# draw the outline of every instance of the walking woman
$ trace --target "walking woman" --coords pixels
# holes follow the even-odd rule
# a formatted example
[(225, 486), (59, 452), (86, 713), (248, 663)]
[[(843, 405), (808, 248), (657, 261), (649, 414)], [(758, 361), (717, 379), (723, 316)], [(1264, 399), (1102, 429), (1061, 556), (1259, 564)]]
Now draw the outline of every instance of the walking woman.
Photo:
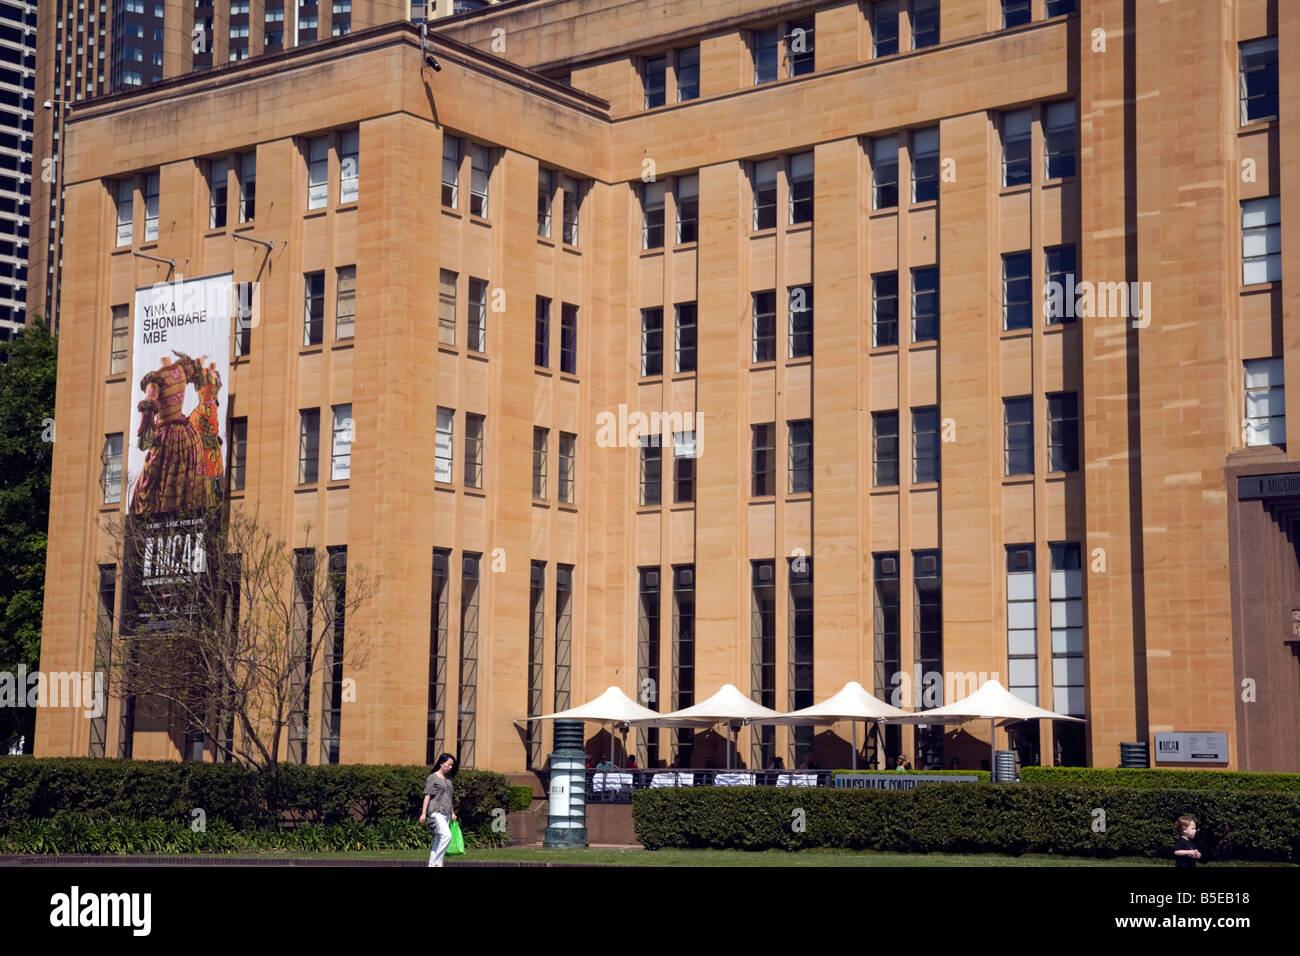
[(441, 867), (451, 840), (449, 822), (457, 819), (453, 805), (454, 794), (451, 779), (455, 774), (457, 761), (450, 753), (442, 753), (435, 763), (435, 770), (428, 775), (423, 793), (423, 802), (419, 822), (428, 826), (434, 833), (434, 842), (428, 865), (432, 867)]

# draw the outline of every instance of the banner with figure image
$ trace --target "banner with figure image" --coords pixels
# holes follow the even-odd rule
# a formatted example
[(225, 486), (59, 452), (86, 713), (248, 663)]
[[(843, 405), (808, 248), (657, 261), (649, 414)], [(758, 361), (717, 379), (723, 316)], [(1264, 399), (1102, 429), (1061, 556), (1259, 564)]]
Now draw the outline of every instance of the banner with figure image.
[(174, 600), (193, 576), (206, 570), (207, 539), (220, 528), (210, 526), (215, 507), (222, 502), (227, 441), (224, 387), (228, 378), (232, 319), (232, 273), (222, 274), (145, 286), (136, 290), (132, 325), (131, 428), (127, 461), (127, 538), (129, 627), (139, 632), (166, 626), (157, 602)]

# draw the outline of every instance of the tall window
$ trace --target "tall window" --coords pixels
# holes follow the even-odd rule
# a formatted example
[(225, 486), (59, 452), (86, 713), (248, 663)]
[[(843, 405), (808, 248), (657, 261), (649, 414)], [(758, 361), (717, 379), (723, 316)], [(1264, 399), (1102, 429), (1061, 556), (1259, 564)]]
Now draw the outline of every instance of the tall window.
[(677, 177), (675, 194), (676, 210), (676, 241), (678, 245), (698, 241), (698, 175)]
[(752, 292), (753, 336), (753, 362), (765, 362), (776, 361), (775, 309), (775, 291)]
[(1004, 398), (1004, 440), (1005, 476), (1034, 474), (1033, 427), (1032, 396), (1021, 396), (1012, 398)]
[(533, 430), (532, 494), (535, 500), (546, 500), (548, 496), (547, 486), (549, 430), (535, 426)]
[(662, 374), (663, 340), (663, 308), (643, 309), (641, 313), (641, 376), (657, 376)]
[(157, 241), (159, 232), (159, 199), (160, 177), (158, 173), (150, 173), (145, 176), (145, 227), (144, 242)]
[(438, 319), (439, 323), (439, 343), (443, 345), (455, 346), (457, 296), (456, 293), (457, 273), (442, 268), (440, 274)]
[(1075, 320), (1073, 302), (1077, 264), (1077, 252), (1074, 244), (1046, 248), (1045, 253), (1045, 262), (1047, 297), (1044, 311), (1047, 324), (1070, 324)]
[(427, 713), (426, 763), (431, 765), (445, 748), (445, 701), (447, 656), (450, 640), (449, 570), (451, 555), (450, 550), (435, 548), (433, 554)]
[(778, 73), (778, 54), (779, 28), (775, 26), (769, 28), (753, 31), (752, 38), (754, 69), (754, 84), (757, 85), (776, 80)]
[(254, 221), (256, 204), (256, 152), (249, 152), (239, 156), (239, 223), (246, 223)]
[(441, 200), (443, 206), (454, 209), (458, 208), (459, 178), (461, 159), (461, 143), (460, 138), (444, 134), (443, 141), (442, 180), (442, 195)]
[(459, 709), (457, 739), (461, 765), (474, 767), (476, 738), (477, 648), (479, 631), (480, 579), (480, 553), (464, 552), (462, 559)]
[(557, 710), (566, 709), (571, 705), (571, 654), (573, 623), (573, 565), (557, 565), (556, 584), (556, 645), (554, 675), (555, 696), (554, 705)]
[(347, 480), (350, 476), (351, 449), (353, 430), (352, 408), (350, 403), (333, 407), (333, 423), (331, 465), (331, 480)]
[(659, 506), (662, 500), (662, 465), (663, 451), (659, 434), (641, 436), (639, 480), (640, 495), (638, 503), (642, 506)]
[[(114, 624), (117, 584), (116, 564), (99, 565), (95, 637), (94, 641), (95, 653), (94, 666), (96, 671), (103, 671), (109, 668), (114, 635)], [(90, 717), (90, 741), (88, 756), (101, 758), (106, 755), (106, 743), (107, 715), (105, 707), (97, 717)]]
[(534, 362), (536, 366), (544, 368), (549, 367), (549, 348), (550, 330), (549, 319), (551, 302), (549, 298), (537, 296), (535, 309)]
[(340, 183), (339, 200), (340, 204), (356, 202), (359, 194), (359, 130), (351, 129), (340, 132)]
[(1285, 418), (1285, 398), (1282, 357), (1245, 361), (1245, 426), (1243, 430), (1245, 445), (1252, 446), (1286, 444)]
[(347, 551), (345, 545), (327, 549), (328, 584), (334, 605), (328, 618), (332, 632), (326, 639), (323, 665), (321, 729), (321, 764), (338, 764), (340, 755), (345, 633)]
[(643, 58), (643, 82), (644, 90), (643, 109), (649, 109), (662, 106), (666, 103), (666, 88), (667, 56), (662, 54)]
[(576, 435), (560, 431), (559, 435), (558, 476), (558, 502), (566, 504), (573, 504), (575, 499), (576, 471)]
[[(695, 597), (694, 564), (673, 566), (673, 710), (679, 710), (695, 704), (694, 657), (694, 625)], [(688, 728), (678, 730), (677, 744), (682, 766), (689, 766), (689, 752), (693, 739), (693, 731)]]
[(230, 167), (229, 159), (212, 159), (209, 164), (209, 228), (225, 228), (227, 221), (228, 176)]
[(537, 206), (537, 232), (539, 237), (550, 238), (554, 188), (554, 174), (552, 170), (540, 166), (539, 171)]
[(788, 422), (789, 488), (790, 493), (810, 493), (813, 489), (813, 423), (810, 419)]
[(938, 45), (940, 37), (940, 19), (939, 0), (913, 0), (911, 20), (914, 50)]
[[(913, 551), (914, 607), (915, 663), (921, 674), (931, 671), (942, 672), (942, 585), (940, 552), (936, 550)], [(937, 735), (941, 747), (942, 733)]]
[(677, 49), (675, 58), (677, 97), (678, 101), (682, 102), (698, 98), (700, 94), (699, 46)]
[(466, 488), (481, 489), (483, 484), (484, 441), (485, 419), (481, 414), (467, 413), (465, 417), (465, 453), (464, 484)]
[[(896, 687), (894, 677), (902, 672), (901, 661), (901, 606), (899, 560), (898, 551), (872, 554), (873, 576), (873, 625), (875, 670), (874, 679), (874, 693), (880, 700), (891, 701)], [(894, 703), (910, 708), (913, 701), (897, 701)]]
[(772, 159), (754, 163), (752, 184), (753, 200), (753, 228), (755, 231), (776, 228), (777, 176), (781, 165), (781, 159)]
[(313, 623), (315, 607), (316, 555), (315, 549), (295, 549), (295, 561), (293, 618), (294, 622), (290, 660), (290, 711), (288, 733), (288, 749), (291, 762), (305, 765), (307, 754), (311, 689), (311, 651), (314, 629)]
[[(751, 698), (761, 705), (770, 708), (776, 708), (775, 563), (771, 560), (751, 561)], [(775, 726), (765, 724), (756, 726), (757, 732), (752, 735), (753, 745), (751, 761), (754, 766), (771, 766), (775, 753)]]
[(111, 349), (109, 374), (114, 375), (126, 372), (127, 358), (130, 342), (129, 306), (124, 304), (111, 307)]
[(482, 218), (487, 218), (489, 209), (489, 183), (491, 167), (491, 156), (489, 148), (479, 145), (472, 145), (470, 150), (471, 154), (471, 181), (470, 214)]
[(1076, 152), (1075, 105), (1073, 101), (1065, 101), (1046, 105), (1045, 119), (1046, 179), (1051, 179), (1074, 176), (1076, 171)]
[(354, 337), (355, 315), (356, 266), (344, 266), (337, 269), (336, 278), (336, 340), (350, 339)]
[[(546, 562), (532, 561), (530, 568), (530, 595), (529, 599), (530, 619), (528, 666), (528, 714), (541, 714), (544, 708), (545, 599)], [(529, 721), (525, 724), (527, 768), (540, 769), (543, 763), (541, 722)]]
[(1038, 704), (1036, 589), (1035, 549), (1032, 544), (1006, 546), (1006, 559), (1008, 678), (1007, 687), (1013, 694), (1031, 704)]
[(230, 444), (228, 470), (230, 491), (241, 491), (245, 489), (247, 465), (247, 431), (248, 421), (246, 417), (231, 419), (229, 432)]
[(1281, 281), (1280, 234), (1280, 197), (1272, 196), (1242, 202), (1242, 285)]
[[(814, 702), (814, 616), (813, 561), (810, 557), (788, 558), (789, 604), (789, 709), (796, 710), (811, 706)], [(802, 765), (812, 744), (813, 730), (811, 726), (797, 726), (792, 729), (794, 766)]]
[(674, 482), (674, 503), (694, 502), (695, 498), (694, 494), (697, 450), (695, 431), (674, 432), (673, 478)]
[(299, 473), (298, 478), (299, 484), (315, 484), (318, 480), (320, 429), (320, 409), (303, 409), (300, 414)]
[(664, 206), (667, 181), (642, 183), (643, 215), (643, 249), (648, 250), (662, 248), (664, 241)]
[(1002, 0), (1003, 28), (1010, 28), (1031, 22), (1031, 7), (1030, 0)]
[(1022, 330), (1032, 328), (1031, 261), (1031, 253), (1027, 251), (1003, 255), (1003, 330)]
[(565, 374), (576, 375), (577, 355), (578, 306), (570, 303), (561, 303), (560, 355), (560, 371)]
[(939, 330), (939, 271), (937, 266), (912, 269), (912, 342), (937, 341)]
[(813, 216), (814, 186), (814, 154), (809, 152), (790, 156), (789, 197), (789, 214), (788, 221), (791, 225), (812, 222)]
[(579, 215), (581, 206), (583, 189), (583, 184), (571, 177), (565, 176), (562, 181), (563, 242), (568, 245), (577, 246), (579, 242)]
[(1078, 470), (1078, 429), (1077, 394), (1073, 392), (1051, 394), (1047, 395), (1048, 413), (1048, 428), (1047, 443), (1049, 472), (1068, 472)]
[(253, 311), (253, 299), (256, 283), (250, 282), (234, 282), (234, 301), (232, 305), (232, 311), (235, 322), (235, 357), (251, 355), (251, 334), (254, 322)]
[(453, 474), (454, 410), (438, 406), (436, 416), (435, 459), (435, 482), (451, 483)]
[(1077, 10), (1076, 0), (1046, 0), (1045, 9), (1045, 15), (1048, 19), (1073, 13)]
[(323, 329), (324, 271), (317, 271), (304, 274), (304, 326), (303, 347), (322, 344)]
[(128, 177), (117, 181), (115, 185), (116, 213), (116, 246), (131, 245), (133, 237), (132, 230), (135, 181), (134, 177)]
[(309, 185), (308, 200), (308, 209), (324, 208), (327, 204), (328, 190), (328, 168), (329, 136), (321, 136), (310, 140), (308, 146), (308, 181)]
[[(660, 581), (660, 570), (656, 567), (640, 567), (638, 573), (637, 687), (642, 705), (654, 710), (659, 710), (660, 663)], [(659, 758), (657, 730), (638, 728), (638, 747), (644, 766), (654, 766)]]
[(107, 434), (101, 455), (101, 473), (100, 480), (104, 504), (118, 504), (121, 499), (123, 433)]
[(881, 57), (896, 54), (898, 50), (899, 28), (898, 30), (899, 5), (898, 0), (880, 0), (872, 5), (871, 15), (873, 40), (873, 57)]
[(467, 330), (467, 349), (482, 353), (486, 352), (486, 325), (488, 281), (471, 277), (469, 283)]
[(895, 486), (899, 484), (899, 416), (897, 411), (872, 412), (873, 440), (873, 486), (878, 487)]
[(1051, 556), (1051, 581), (1050, 585), (1053, 679), (1053, 708), (1056, 712), (1081, 717), (1085, 714), (1085, 684), (1083, 650), (1083, 624), (1081, 550), (1078, 542), (1062, 542), (1049, 544)]
[(913, 130), (911, 155), (912, 169), (912, 203), (918, 203), (937, 200), (939, 196), (939, 128)]
[(939, 410), (936, 405), (912, 409), (913, 439), (913, 471), (912, 480), (917, 483), (936, 482), (940, 481), (940, 425)]
[(788, 354), (789, 358), (811, 357), (813, 353), (813, 288), (810, 284), (790, 287), (788, 293), (789, 328), (788, 343)]
[(1022, 109), (1002, 114), (1002, 138), (1003, 154), (1002, 158), (1003, 186), (1009, 187), (1029, 184), (1031, 180), (1031, 109)]
[(1276, 37), (1241, 43), (1239, 48), (1240, 64), (1239, 81), (1240, 125), (1277, 118), (1279, 114), (1278, 103), (1279, 96), (1278, 41)]
[(695, 302), (690, 303), (680, 303), (675, 306), (675, 372), (680, 373), (697, 371), (697, 307)]
[(752, 469), (752, 494), (755, 498), (775, 495), (775, 423), (751, 425)]
[(898, 346), (898, 272), (875, 273), (872, 277), (873, 315), (872, 333), (873, 337), (873, 347)]
[(878, 210), (896, 207), (898, 203), (898, 136), (890, 136), (872, 140), (872, 166), (873, 208)]
[(788, 23), (789, 31), (785, 36), (786, 56), (790, 76), (798, 76), (812, 73), (815, 68), (815, 18), (809, 17)]

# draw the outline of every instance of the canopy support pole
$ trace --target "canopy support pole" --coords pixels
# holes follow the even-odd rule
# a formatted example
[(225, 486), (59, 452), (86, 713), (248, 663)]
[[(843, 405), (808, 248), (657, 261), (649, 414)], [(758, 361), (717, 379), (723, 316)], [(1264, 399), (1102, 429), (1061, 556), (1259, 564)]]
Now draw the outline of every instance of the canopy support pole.
[(996, 718), (990, 718), (990, 730), (991, 734), (990, 747), (990, 760), (991, 778), (993, 782), (998, 782), (996, 767)]
[(857, 750), (856, 721), (851, 721), (853, 750), (852, 757), (852, 769), (857, 770)]

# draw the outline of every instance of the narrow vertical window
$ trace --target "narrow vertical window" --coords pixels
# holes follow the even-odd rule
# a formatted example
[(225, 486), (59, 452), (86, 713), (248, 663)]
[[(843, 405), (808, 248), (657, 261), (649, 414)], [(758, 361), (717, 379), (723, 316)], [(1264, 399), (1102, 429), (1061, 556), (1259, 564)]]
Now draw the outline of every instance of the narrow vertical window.
[(304, 274), (304, 330), (303, 347), (318, 345), (322, 344), (323, 330), (324, 272), (318, 271)]
[(677, 177), (675, 197), (676, 207), (676, 243), (679, 245), (698, 241), (698, 175)]
[(641, 310), (641, 350), (642, 354), (641, 373), (643, 377), (662, 375), (663, 339), (663, 308), (654, 308)]
[(1004, 405), (1005, 475), (1010, 476), (1034, 473), (1033, 426), (1032, 397), (1028, 396), (1004, 398)]
[(469, 283), (467, 334), (467, 349), (482, 353), (486, 352), (486, 324), (488, 281), (471, 277)]
[(913, 439), (913, 483), (939, 482), (940, 478), (940, 424), (939, 411), (936, 405), (912, 409)]
[(789, 31), (785, 38), (787, 62), (790, 76), (798, 76), (812, 73), (815, 68), (815, 18), (809, 17), (789, 23)]
[(912, 171), (912, 203), (935, 201), (939, 198), (939, 128), (913, 130), (911, 155)]
[(1049, 472), (1068, 472), (1078, 470), (1078, 451), (1079, 447), (1077, 394), (1073, 392), (1048, 394), (1048, 433), (1047, 437)]
[(561, 303), (560, 355), (560, 371), (565, 374), (576, 375), (577, 357), (578, 313), (578, 306), (570, 303)]
[(451, 556), (450, 550), (435, 548), (433, 552), (432, 570), (426, 740), (426, 764), (432, 765), (438, 754), (445, 750), (445, 696), (447, 676), (447, 656), (450, 640), (449, 572)]
[[(695, 595), (694, 565), (673, 565), (673, 710), (679, 710), (695, 704), (694, 656), (695, 630), (694, 626)], [(676, 743), (678, 766), (689, 766), (690, 751), (693, 745), (693, 731), (688, 728), (678, 729)]]
[(471, 769), (475, 762), (477, 699), (477, 675), (480, 593), (480, 567), (481, 553), (463, 552), (462, 563), (459, 707), (457, 740), (460, 764)]
[[(788, 558), (789, 603), (788, 610), (789, 709), (796, 710), (812, 706), (814, 702), (814, 608), (813, 559), (809, 557)], [(792, 727), (793, 759), (795, 766), (803, 766), (811, 749), (814, 728), (810, 726)]]
[[(530, 567), (528, 681), (528, 714), (541, 714), (544, 708), (545, 607), (546, 562), (532, 561)], [(527, 768), (540, 769), (543, 763), (543, 737), (541, 732), (542, 722), (528, 720), (525, 725)]]
[(456, 295), (457, 273), (442, 269), (440, 273), (438, 319), (439, 324), (438, 333), (439, 344), (451, 346), (455, 346), (457, 297)]
[(659, 434), (641, 436), (639, 485), (640, 489), (639, 504), (643, 506), (657, 506), (661, 505), (662, 467), (663, 452)]
[(308, 146), (308, 209), (324, 208), (327, 202), (328, 190), (328, 168), (329, 136), (321, 136), (310, 140)]
[(777, 80), (779, 27), (774, 26), (769, 28), (753, 31), (752, 37), (755, 85)]
[(1047, 325), (1074, 323), (1074, 308), (1077, 267), (1077, 253), (1075, 244), (1050, 247), (1045, 250), (1046, 294), (1044, 313)]
[(111, 317), (111, 332), (110, 375), (122, 374), (126, 371), (128, 353), (130, 342), (129, 309), (127, 304), (112, 306)]
[(471, 149), (471, 185), (470, 214), (482, 218), (487, 218), (489, 211), (489, 185), (491, 166), (490, 150), (485, 146), (473, 145)]
[(1006, 254), (1002, 255), (1003, 271), (1003, 330), (1023, 330), (1032, 328), (1032, 310), (1031, 277), (1032, 259), (1029, 251)]
[(1023, 109), (1002, 114), (1002, 139), (1003, 153), (1002, 157), (1003, 187), (1009, 187), (1029, 184), (1031, 180), (1031, 110)]
[(813, 351), (813, 289), (811, 285), (792, 286), (788, 290), (788, 318), (789, 322), (788, 351), (788, 358), (812, 357)]
[(1244, 437), (1246, 446), (1277, 445), (1286, 445), (1284, 372), (1282, 357), (1245, 361), (1245, 419)]
[(898, 136), (891, 136), (877, 139), (872, 141), (873, 208), (878, 210), (896, 207), (898, 203)]
[(1035, 550), (1032, 544), (1006, 546), (1006, 563), (1008, 679), (1007, 687), (1014, 695), (1034, 705), (1038, 703), (1036, 588)]
[(776, 355), (775, 311), (775, 291), (765, 291), (752, 293), (753, 337), (753, 359), (754, 363), (775, 361)]
[(793, 155), (790, 160), (789, 203), (789, 224), (811, 223), (813, 219), (814, 180), (814, 154), (809, 152)]
[(1076, 136), (1075, 105), (1072, 101), (1047, 104), (1045, 119), (1046, 179), (1052, 179), (1074, 176), (1076, 171)]
[(131, 245), (133, 238), (133, 209), (135, 181), (133, 177), (116, 181), (116, 246)]
[(300, 411), (299, 473), (298, 478), (299, 484), (315, 484), (318, 480), (320, 432), (320, 409), (306, 409)]
[(101, 455), (101, 473), (100, 480), (104, 504), (117, 504), (121, 501), (123, 433), (107, 434)]
[(350, 477), (351, 449), (353, 430), (352, 408), (350, 403), (333, 407), (333, 425), (331, 459), (331, 481), (346, 480)]
[(254, 221), (256, 206), (256, 155), (253, 151), (240, 155), (239, 160), (239, 223), (246, 223)]
[(436, 414), (435, 459), (435, 482), (451, 483), (453, 474), (454, 410), (438, 406)]
[(939, 271), (937, 266), (912, 269), (912, 342), (937, 341), (939, 330)]
[(159, 202), (160, 174), (152, 173), (145, 176), (145, 229), (144, 242), (157, 241), (159, 232)]
[[(776, 708), (775, 601), (775, 563), (771, 560), (751, 561), (751, 698), (761, 705), (772, 709)], [(775, 755), (775, 725), (758, 725), (752, 736), (751, 760), (754, 766), (771, 766)]]
[(359, 129), (343, 130), (340, 136), (340, 185), (339, 200), (340, 204), (356, 202), (359, 194)]
[(666, 181), (642, 183), (643, 215), (643, 251), (662, 248), (664, 241), (664, 210), (666, 187)]
[(883, 57), (898, 53), (899, 33), (898, 29), (899, 7), (898, 0), (884, 0), (873, 3), (871, 13), (874, 57)]
[(537, 296), (535, 308), (534, 361), (535, 366), (543, 368), (549, 367), (549, 350), (550, 328), (549, 320), (551, 303), (549, 298)]
[(575, 500), (576, 470), (576, 435), (560, 431), (559, 441), (558, 502), (568, 504), (573, 504)]
[(673, 459), (674, 477), (674, 503), (695, 502), (695, 481), (697, 453), (695, 431), (674, 432), (674, 454)]
[(1031, 7), (1030, 0), (1002, 0), (1003, 28), (1010, 28), (1031, 22)]
[(666, 75), (667, 57), (663, 55), (658, 55), (643, 58), (643, 80), (644, 90), (643, 109), (649, 109), (662, 106), (666, 103)]
[(680, 303), (675, 306), (675, 372), (680, 373), (697, 371), (697, 307), (695, 302), (690, 303)]
[(1272, 196), (1242, 202), (1242, 285), (1280, 281), (1282, 277), (1280, 249), (1281, 242), (1280, 221), (1280, 197)]
[(898, 272), (877, 273), (872, 276), (873, 314), (873, 347), (898, 346)]
[(1279, 99), (1278, 42), (1277, 37), (1272, 37), (1240, 44), (1239, 51), (1240, 62), (1239, 75), (1240, 122), (1243, 126), (1251, 123), (1278, 118)]
[(757, 231), (776, 228), (777, 176), (782, 163), (778, 158), (754, 163), (753, 169), (752, 189), (753, 195), (753, 229)]
[(215, 159), (210, 161), (209, 176), (209, 229), (224, 228), (227, 223), (228, 175), (231, 166), (228, 159)]
[(483, 484), (485, 416), (468, 412), (465, 417), (465, 450), (464, 483), (465, 488), (481, 489)]
[(940, 8), (939, 0), (913, 0), (911, 18), (913, 49), (921, 49), (939, 44), (940, 36)]
[(562, 182), (563, 243), (576, 247), (579, 243), (579, 220), (584, 188), (582, 183), (572, 177), (564, 176)]
[(676, 77), (677, 97), (678, 101), (682, 102), (698, 98), (700, 94), (699, 47), (695, 46), (676, 50)]
[(541, 427), (533, 427), (533, 469), (532, 490), (533, 498), (537, 500), (547, 500), (548, 494), (547, 486), (549, 430)]
[(345, 266), (337, 268), (336, 279), (336, 341), (354, 338), (355, 312), (356, 266)]
[(571, 707), (571, 659), (573, 619), (574, 566), (561, 564), (557, 566), (556, 583), (556, 626), (554, 684), (555, 689), (553, 705), (557, 711)]
[(813, 489), (813, 424), (811, 420), (801, 420), (788, 422), (789, 484), (789, 492), (793, 494), (802, 493), (811, 493)]
[(537, 231), (539, 237), (551, 238), (551, 229), (554, 185), (553, 180), (553, 171), (544, 167), (539, 167), (537, 207)]
[(231, 491), (241, 491), (245, 489), (247, 466), (247, 434), (248, 420), (245, 416), (231, 420), (229, 432), (230, 446), (228, 470), (229, 478), (229, 487)]
[(872, 412), (873, 434), (873, 485), (878, 488), (899, 485), (899, 417), (897, 411)]
[[(650, 694), (641, 694), (643, 705), (653, 710), (660, 710), (657, 690), (660, 685), (660, 570), (655, 567), (641, 567), (638, 571), (637, 687), (650, 689)], [(659, 756), (658, 731), (650, 728), (638, 728), (638, 749), (644, 766), (656, 766)]]
[(443, 135), (442, 183), (442, 205), (452, 209), (458, 209), (459, 178), (461, 158), (461, 140), (455, 136)]
[(1050, 589), (1053, 678), (1052, 708), (1058, 713), (1080, 717), (1084, 716), (1086, 708), (1084, 658), (1081, 550), (1078, 542), (1050, 543), (1051, 567)]
[(752, 496), (757, 497), (767, 497), (775, 494), (774, 474), (775, 470), (775, 423), (751, 425), (752, 469)]

